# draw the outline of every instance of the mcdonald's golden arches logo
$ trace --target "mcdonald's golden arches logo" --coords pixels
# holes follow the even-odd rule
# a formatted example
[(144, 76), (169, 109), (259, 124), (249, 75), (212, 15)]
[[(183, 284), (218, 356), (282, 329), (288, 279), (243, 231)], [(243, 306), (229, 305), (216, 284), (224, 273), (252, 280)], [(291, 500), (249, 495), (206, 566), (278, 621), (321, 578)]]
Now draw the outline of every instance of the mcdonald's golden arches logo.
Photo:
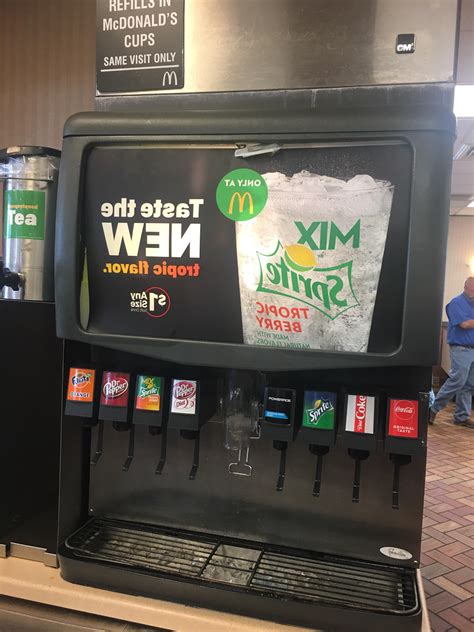
[(245, 221), (253, 219), (263, 210), (268, 198), (268, 188), (264, 178), (261, 174), (254, 170), (248, 169), (235, 169), (224, 176), (220, 181), (216, 190), (216, 200), (218, 208), (225, 217), (233, 221)]
[(254, 207), (252, 195), (247, 191), (242, 194), (239, 192), (234, 192), (230, 200), (228, 211), (229, 215), (233, 213), (235, 204), (235, 200), (238, 200), (238, 209), (239, 213), (244, 212), (245, 203), (248, 199), (248, 211), (250, 215), (254, 215)]

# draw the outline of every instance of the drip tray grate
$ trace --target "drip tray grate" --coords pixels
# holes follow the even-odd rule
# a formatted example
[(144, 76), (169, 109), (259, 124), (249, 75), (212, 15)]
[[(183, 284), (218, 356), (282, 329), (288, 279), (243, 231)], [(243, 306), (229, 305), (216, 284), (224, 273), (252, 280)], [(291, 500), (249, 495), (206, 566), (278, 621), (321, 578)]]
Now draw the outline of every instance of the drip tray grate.
[(130, 567), (145, 572), (191, 581), (215, 584), (248, 592), (309, 603), (325, 603), (374, 612), (397, 614), (412, 614), (419, 609), (414, 571), (405, 569), (265, 545), (234, 540), (105, 518), (94, 518), (67, 539), (65, 544), (76, 556)]

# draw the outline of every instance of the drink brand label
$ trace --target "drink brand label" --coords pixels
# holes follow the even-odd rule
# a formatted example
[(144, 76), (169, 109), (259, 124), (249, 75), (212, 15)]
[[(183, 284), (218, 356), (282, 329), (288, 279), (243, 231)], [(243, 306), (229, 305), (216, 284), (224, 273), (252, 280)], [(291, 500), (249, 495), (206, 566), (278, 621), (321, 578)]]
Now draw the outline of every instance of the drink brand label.
[(363, 434), (374, 434), (375, 402), (375, 397), (364, 395), (348, 395), (346, 412), (345, 429), (347, 431)]
[(302, 423), (304, 427), (327, 430), (334, 430), (335, 426), (335, 420), (337, 396), (336, 393), (316, 391), (305, 391), (304, 398), (304, 406)]
[(74, 368), (70, 368), (67, 391), (67, 401), (90, 403), (93, 403), (94, 395), (95, 370), (91, 369)]
[(289, 425), (291, 421), (292, 407), (294, 396), (294, 392), (289, 389), (271, 388), (268, 389), (265, 399), (265, 404), (264, 417), (265, 421), (280, 424)]
[(25, 239), (44, 240), (45, 234), (45, 191), (17, 190), (5, 191), (5, 206), (4, 229), (4, 235), (6, 239)]
[(172, 392), (171, 413), (188, 414), (192, 415), (196, 414), (197, 394), (197, 381), (173, 379)]
[(389, 412), (388, 435), (393, 437), (418, 438), (418, 400), (406, 400), (390, 399)]
[(104, 406), (121, 407), (126, 407), (128, 403), (129, 393), (130, 375), (126, 373), (110, 372), (103, 372), (100, 404)]
[(162, 378), (153, 376), (138, 375), (137, 380), (135, 408), (138, 410), (142, 410), (156, 412), (160, 411), (161, 406)]

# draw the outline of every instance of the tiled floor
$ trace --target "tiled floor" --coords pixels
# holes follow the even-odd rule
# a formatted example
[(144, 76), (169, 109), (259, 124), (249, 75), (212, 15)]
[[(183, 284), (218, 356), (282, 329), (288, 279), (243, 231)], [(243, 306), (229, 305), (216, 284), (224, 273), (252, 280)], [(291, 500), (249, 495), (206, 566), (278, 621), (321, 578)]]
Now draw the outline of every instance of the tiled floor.
[(425, 589), (433, 632), (474, 632), (474, 430), (452, 425), (453, 408), (451, 404), (436, 417), (435, 425), (429, 428), (428, 455), (421, 563)]

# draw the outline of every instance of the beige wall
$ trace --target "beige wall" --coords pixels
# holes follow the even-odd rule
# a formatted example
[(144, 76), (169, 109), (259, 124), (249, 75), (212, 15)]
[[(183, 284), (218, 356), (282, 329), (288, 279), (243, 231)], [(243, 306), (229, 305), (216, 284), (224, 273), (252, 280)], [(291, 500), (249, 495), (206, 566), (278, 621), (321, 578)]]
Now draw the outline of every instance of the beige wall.
[(60, 148), (64, 121), (75, 112), (93, 109), (95, 90), (95, 0), (0, 0), (0, 148), (12, 145), (42, 145)]
[[(468, 265), (471, 259), (474, 261), (474, 217), (470, 216), (453, 216), (450, 218), (449, 229), (447, 259), (445, 282), (444, 305), (454, 296), (462, 292), (464, 281), (471, 273)], [(446, 317), (443, 306), (443, 321)]]

